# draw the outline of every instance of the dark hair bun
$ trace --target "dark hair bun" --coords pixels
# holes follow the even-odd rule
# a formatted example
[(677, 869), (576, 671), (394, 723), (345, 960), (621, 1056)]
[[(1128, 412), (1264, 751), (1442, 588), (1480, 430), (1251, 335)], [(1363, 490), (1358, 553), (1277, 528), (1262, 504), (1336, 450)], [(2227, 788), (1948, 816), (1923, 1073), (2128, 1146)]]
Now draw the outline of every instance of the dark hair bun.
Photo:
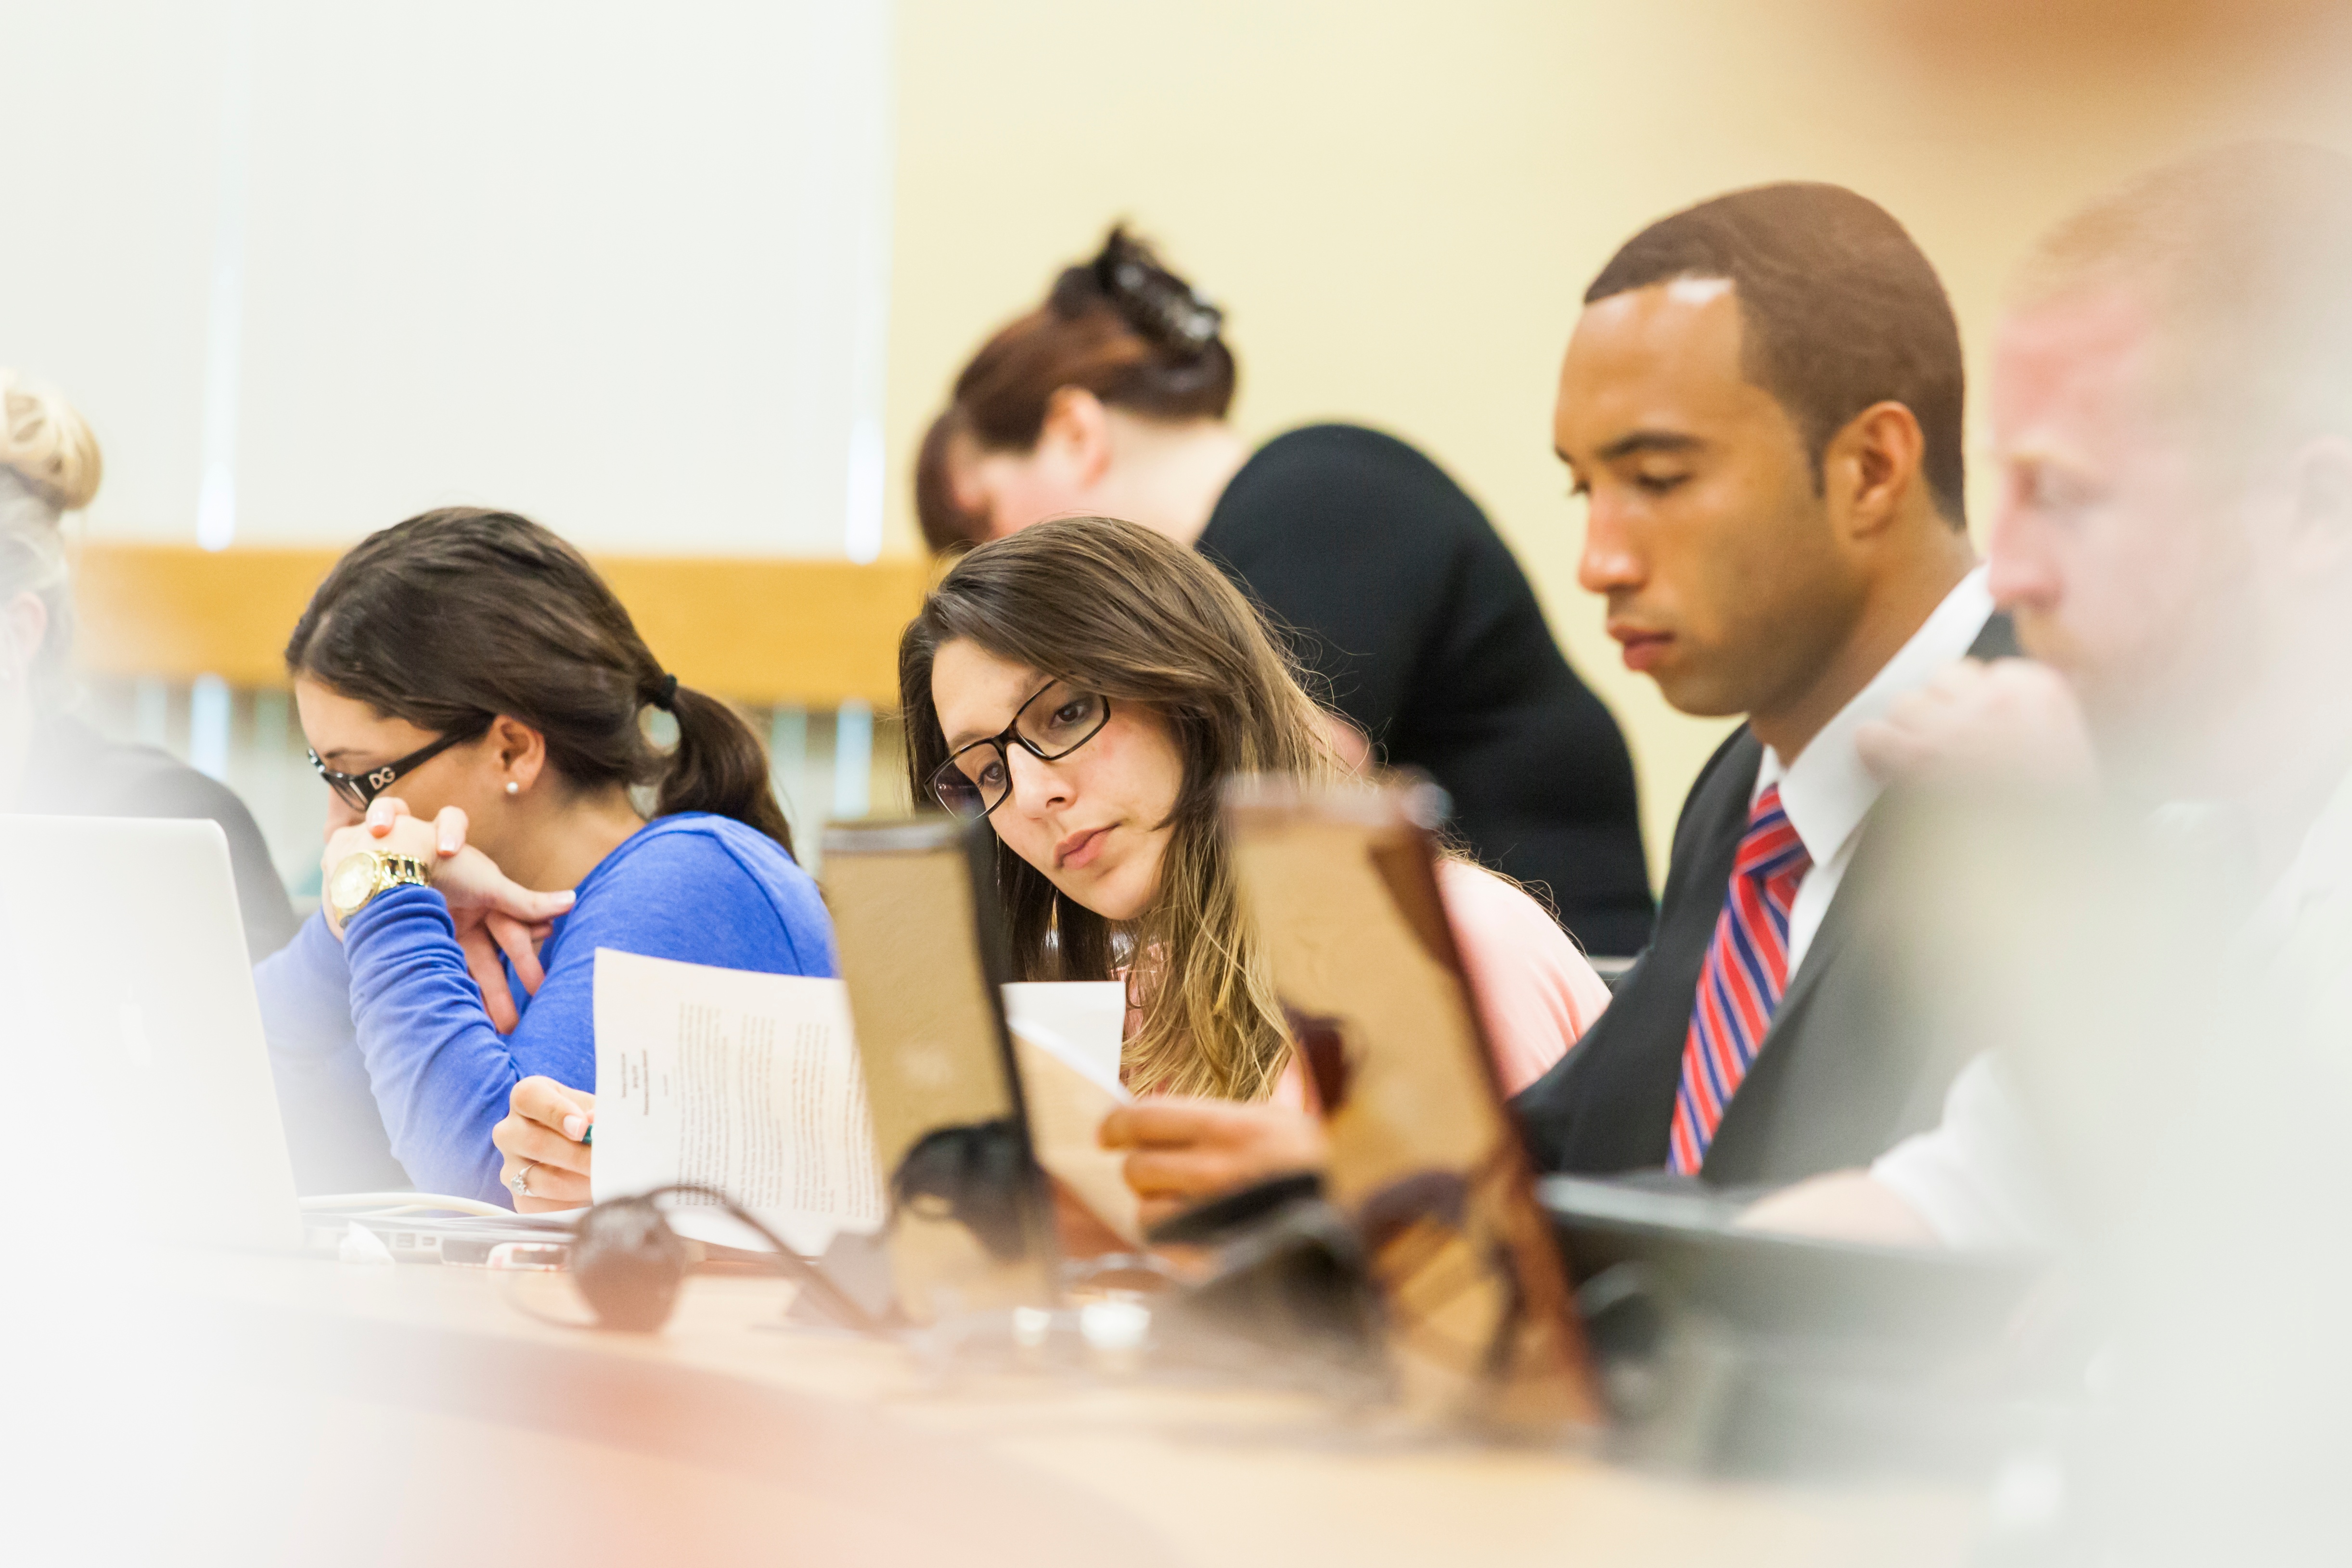
[(1169, 421), (1226, 417), (1234, 395), (1238, 372), (1234, 354), (1222, 337), (1223, 312), (1121, 226), (1112, 229), (1096, 258), (1061, 269), (1044, 302), (999, 330), (959, 374), (949, 407), (933, 422), (919, 449), (915, 478), (917, 514), (926, 538), (936, 550), (955, 549), (985, 537), (988, 520), (967, 513), (956, 499), (951, 469), (954, 448), (965, 441), (981, 450), (1027, 452), (1034, 448), (1055, 394), (1066, 388), (1084, 389), (1107, 405), (1140, 416)]
[(1089, 262), (1064, 269), (1048, 299), (1049, 309), (1068, 319), (1106, 302), (1143, 337), (1181, 359), (1198, 358), (1217, 343), (1224, 316), (1221, 309), (1192, 285), (1164, 265), (1148, 244), (1131, 236), (1123, 225), (1113, 226), (1098, 254)]

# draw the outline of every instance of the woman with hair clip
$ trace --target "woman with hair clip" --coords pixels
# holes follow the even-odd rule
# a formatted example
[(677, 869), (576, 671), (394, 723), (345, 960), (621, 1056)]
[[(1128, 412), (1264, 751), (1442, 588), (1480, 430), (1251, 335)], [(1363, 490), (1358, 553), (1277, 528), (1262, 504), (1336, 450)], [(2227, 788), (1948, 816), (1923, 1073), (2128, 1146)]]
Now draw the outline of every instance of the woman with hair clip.
[(102, 462), (96, 437), (77, 411), (55, 392), (33, 386), (0, 368), (0, 810), (31, 815), (203, 818), (217, 822), (226, 836), (248, 954), (256, 960), (283, 947), (297, 929), (291, 902), (252, 816), (231, 789), (156, 748), (109, 740), (75, 717), (70, 662), (75, 618), (62, 519), (89, 506), (100, 483)]
[[(1093, 517), (1051, 521), (968, 553), (943, 580), (901, 640), (900, 682), (915, 797), (992, 826), (1016, 970), (1023, 980), (1127, 978), (1130, 1005), (1122, 1078), (1149, 1101), (1115, 1116), (1114, 1141), (1153, 1145), (1129, 1159), (1129, 1173), (1152, 1218), (1264, 1168), (1311, 1164), (1318, 1138), (1294, 1069), (1280, 1005), (1247, 918), (1218, 826), (1220, 786), (1237, 773), (1274, 773), (1317, 783), (1341, 774), (1318, 710), (1253, 606), (1202, 557), (1142, 527)], [(1557, 923), (1525, 891), (1461, 858), (1447, 858), (1439, 879), (1507, 1090), (1516, 1090), (1554, 1064), (1607, 1005), (1606, 988)]]
[(998, 331), (965, 367), (920, 448), (916, 479), (918, 517), (933, 549), (947, 552), (1011, 533), (1049, 516), (1090, 512), (1129, 519), (1199, 550), (1264, 605), (1339, 710), (1335, 742), (1352, 754), (1424, 770), (1451, 795), (1465, 847), (1484, 863), (1549, 892), (1561, 920), (1591, 952), (1629, 955), (1646, 944), (1653, 910), (1630, 756), (1613, 719), (1561, 656), (1526, 575), (1475, 502), (1427, 457), (1398, 439), (1355, 425), (1319, 425), (1282, 434), (1253, 452), (1226, 421), (1238, 375), (1218, 310), (1120, 228), (1092, 261), (1064, 269), (1043, 304)]
[[(257, 976), (297, 1172), (307, 1190), (362, 1190), (400, 1184), (544, 1210), (588, 1201), (586, 1130), (593, 1116), (593, 981), (597, 947), (744, 970), (827, 977), (835, 972), (830, 924), (813, 883), (795, 863), (761, 744), (740, 714), (665, 672), (607, 585), (578, 552), (544, 528), (511, 513), (457, 508), (419, 515), (372, 536), (339, 561), (295, 626), (286, 654), (313, 762), (331, 788), (322, 911)], [(657, 750), (646, 727), (655, 710), (676, 720), (676, 745)]]

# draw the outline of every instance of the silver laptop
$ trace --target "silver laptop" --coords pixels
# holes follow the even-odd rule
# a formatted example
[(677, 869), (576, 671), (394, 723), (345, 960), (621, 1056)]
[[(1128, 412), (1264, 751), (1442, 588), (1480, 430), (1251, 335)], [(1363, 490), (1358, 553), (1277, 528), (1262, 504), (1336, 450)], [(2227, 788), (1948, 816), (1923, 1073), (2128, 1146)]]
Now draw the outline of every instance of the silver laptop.
[(42, 1196), (66, 1203), (120, 1200), (165, 1239), (267, 1247), (299, 1247), (304, 1237), (224, 834), (213, 821), (0, 816), (0, 1060), (22, 1099), (10, 1115), (18, 1168), (42, 1173)]

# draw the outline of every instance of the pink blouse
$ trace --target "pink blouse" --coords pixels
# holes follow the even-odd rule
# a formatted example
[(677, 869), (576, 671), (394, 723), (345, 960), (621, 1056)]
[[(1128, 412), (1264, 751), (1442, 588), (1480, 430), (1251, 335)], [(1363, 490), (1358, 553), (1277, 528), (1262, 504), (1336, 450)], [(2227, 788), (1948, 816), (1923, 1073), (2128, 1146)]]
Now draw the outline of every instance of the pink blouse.
[[(1470, 863), (1447, 858), (1436, 867), (1440, 889), (1505, 1094), (1515, 1094), (1547, 1072), (1598, 1018), (1610, 1001), (1608, 988), (1559, 924), (1527, 892)], [(1294, 1058), (1271, 1097), (1272, 1103), (1304, 1108), (1305, 1081)]]

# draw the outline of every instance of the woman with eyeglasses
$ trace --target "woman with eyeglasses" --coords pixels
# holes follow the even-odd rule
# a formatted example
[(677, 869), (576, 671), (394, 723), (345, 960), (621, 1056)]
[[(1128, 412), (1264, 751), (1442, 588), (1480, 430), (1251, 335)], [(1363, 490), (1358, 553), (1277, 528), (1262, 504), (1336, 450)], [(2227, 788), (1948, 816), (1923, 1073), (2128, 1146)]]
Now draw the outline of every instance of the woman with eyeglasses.
[[(1152, 1217), (1253, 1175), (1314, 1162), (1317, 1135), (1292, 1069), (1284, 1018), (1218, 829), (1219, 789), (1229, 776), (1260, 772), (1317, 782), (1340, 774), (1320, 713), (1248, 601), (1200, 555), (1135, 524), (1084, 517), (1051, 521), (971, 552), (942, 581), (902, 638), (899, 680), (916, 797), (991, 825), (999, 845), (999, 880), (1021, 979), (1128, 980), (1130, 1010), (1122, 1072), (1129, 1088), (1152, 1099), (1114, 1117), (1111, 1140), (1135, 1147), (1127, 1170)], [(1607, 1005), (1607, 989), (1550, 915), (1518, 888), (1456, 857), (1441, 865), (1440, 882), (1507, 1091), (1531, 1081), (1557, 1060)]]
[[(585, 1130), (593, 1118), (593, 968), (597, 947), (737, 969), (828, 977), (835, 970), (830, 924), (813, 883), (795, 863), (761, 745), (740, 714), (665, 672), (607, 585), (578, 552), (544, 528), (511, 513), (457, 508), (417, 516), (372, 536), (339, 561), (295, 626), (286, 654), (303, 728), (330, 795), (321, 911), (257, 975), (290, 1145), (306, 1191), (353, 1191), (399, 1184), (545, 1209), (588, 1201)], [(646, 730), (656, 710), (676, 721), (676, 744), (658, 749)], [(528, 1105), (544, 1122), (508, 1112)]]
[(918, 517), (932, 548), (944, 552), (1009, 534), (1047, 517), (1095, 512), (1130, 520), (1198, 550), (1265, 607), (1331, 701), (1334, 744), (1429, 773), (1453, 798), (1462, 847), (1480, 861), (1549, 893), (1561, 921), (1591, 952), (1630, 955), (1646, 944), (1653, 910), (1630, 755), (1613, 718), (1561, 655), (1526, 574), (1476, 502), (1425, 454), (1390, 435), (1348, 423), (1307, 426), (1253, 447), (1226, 419), (1239, 374), (1218, 310), (1133, 237), (1115, 228), (1096, 258), (1061, 271), (1044, 303), (998, 330), (965, 366), (920, 449), (915, 482)]

